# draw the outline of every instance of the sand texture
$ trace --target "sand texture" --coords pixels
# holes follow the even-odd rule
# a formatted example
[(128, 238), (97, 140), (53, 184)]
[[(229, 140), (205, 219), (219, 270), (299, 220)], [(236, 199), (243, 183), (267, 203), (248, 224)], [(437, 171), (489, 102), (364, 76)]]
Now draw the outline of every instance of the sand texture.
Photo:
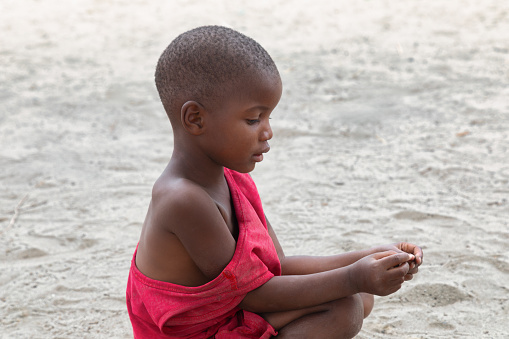
[(125, 288), (130, 261), (150, 198), (151, 186), (170, 158), (173, 143), (170, 125), (158, 100), (153, 81), (154, 66), (162, 50), (179, 33), (202, 24), (226, 24), (256, 39), (267, 49), (277, 63), (284, 82), (283, 98), (273, 114), (272, 150), (253, 173), (268, 215), (287, 254), (325, 255), (398, 241), (409, 241), (422, 245), (426, 259), (418, 276), (393, 295), (379, 299), (357, 338), (509, 338), (509, 5), (507, 1), (320, 1), (209, 1), (55, 1), (0, 1), (0, 338), (130, 338), (132, 333), (125, 305)]

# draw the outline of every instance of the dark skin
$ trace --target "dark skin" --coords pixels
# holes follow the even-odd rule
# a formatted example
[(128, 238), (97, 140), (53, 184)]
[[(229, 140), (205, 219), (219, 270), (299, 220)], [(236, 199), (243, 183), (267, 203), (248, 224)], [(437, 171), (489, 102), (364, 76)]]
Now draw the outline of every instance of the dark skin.
[[(152, 198), (139, 242), (136, 263), (139, 270), (151, 278), (185, 286), (200, 286), (216, 278), (231, 260), (235, 251), (238, 227), (224, 173), (224, 166), (243, 173), (251, 172), (269, 149), (268, 141), (273, 137), (268, 118), (281, 97), (282, 88), (279, 76), (256, 73), (248, 74), (232, 87), (227, 98), (217, 101), (221, 104), (201, 103), (191, 98), (181, 98), (180, 110), (177, 114), (178, 125), (174, 123), (174, 150), (170, 162), (154, 186)], [(258, 313), (280, 332), (278, 337), (299, 338), (347, 338), (355, 336), (361, 328), (363, 319), (370, 313), (373, 306), (373, 295), (385, 296), (397, 291), (406, 280), (412, 279), (422, 261), (423, 252), (418, 246), (407, 243), (391, 244), (365, 250), (323, 257), (303, 256), (286, 256), (268, 219), (268, 229), (281, 263), (282, 275), (274, 277), (258, 288), (248, 293), (239, 306), (245, 310)]]

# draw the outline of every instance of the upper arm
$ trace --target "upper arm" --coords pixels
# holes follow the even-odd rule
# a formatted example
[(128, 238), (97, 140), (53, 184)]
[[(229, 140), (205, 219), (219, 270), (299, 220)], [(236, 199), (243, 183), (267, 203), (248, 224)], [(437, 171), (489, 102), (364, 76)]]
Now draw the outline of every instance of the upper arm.
[(153, 223), (176, 235), (193, 261), (202, 273), (210, 280), (218, 276), (231, 260), (235, 251), (236, 243), (214, 201), (203, 189), (195, 185), (187, 183), (178, 185), (171, 190), (156, 194), (153, 198)]

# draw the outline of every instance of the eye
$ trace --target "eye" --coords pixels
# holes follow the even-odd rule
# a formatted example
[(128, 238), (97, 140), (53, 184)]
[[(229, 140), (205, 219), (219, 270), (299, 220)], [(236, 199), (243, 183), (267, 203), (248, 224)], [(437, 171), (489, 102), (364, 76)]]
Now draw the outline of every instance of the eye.
[(261, 121), (258, 119), (246, 119), (247, 124), (249, 125), (253, 125)]

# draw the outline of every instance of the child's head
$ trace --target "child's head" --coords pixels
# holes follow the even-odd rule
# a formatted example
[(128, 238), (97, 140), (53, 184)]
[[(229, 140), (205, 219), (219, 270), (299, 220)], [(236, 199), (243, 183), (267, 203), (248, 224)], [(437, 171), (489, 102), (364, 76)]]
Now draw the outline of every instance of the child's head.
[(249, 74), (255, 74), (280, 78), (276, 65), (265, 49), (252, 39), (234, 30), (225, 27), (215, 26), (203, 26), (188, 31), (178, 36), (166, 49), (162, 54), (158, 62), (155, 75), (156, 85), (163, 105), (174, 127), (179, 119), (181, 108), (184, 103), (191, 100), (198, 102), (206, 106), (213, 106), (230, 97), (236, 88), (243, 85), (242, 81)]

